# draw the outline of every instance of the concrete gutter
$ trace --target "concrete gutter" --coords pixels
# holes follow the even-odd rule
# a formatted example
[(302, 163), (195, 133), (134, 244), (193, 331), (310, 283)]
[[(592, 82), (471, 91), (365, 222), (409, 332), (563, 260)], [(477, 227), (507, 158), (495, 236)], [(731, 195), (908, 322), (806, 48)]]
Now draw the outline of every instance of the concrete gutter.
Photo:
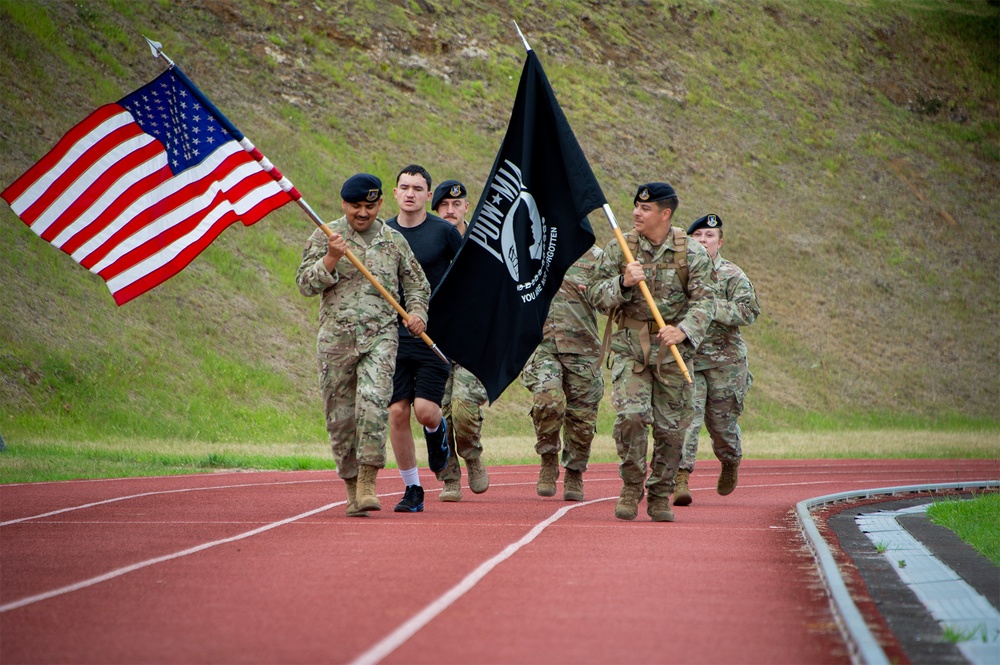
[(804, 500), (796, 504), (796, 514), (806, 537), (815, 554), (821, 575), (831, 600), (831, 605), (854, 662), (863, 665), (891, 665), (890, 661), (867, 625), (844, 582), (830, 548), (820, 533), (811, 514), (812, 509), (842, 501), (906, 494), (935, 492), (949, 490), (969, 490), (993, 488), (1000, 488), (1000, 481), (994, 480), (903, 486), (851, 491), (821, 496)]

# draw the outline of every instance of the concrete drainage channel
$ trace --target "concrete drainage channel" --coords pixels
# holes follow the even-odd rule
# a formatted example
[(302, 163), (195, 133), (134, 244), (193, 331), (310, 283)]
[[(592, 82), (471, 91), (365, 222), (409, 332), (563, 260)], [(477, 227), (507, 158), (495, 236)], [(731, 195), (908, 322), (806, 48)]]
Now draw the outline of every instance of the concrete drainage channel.
[[(841, 574), (832, 552), (816, 525), (811, 513), (813, 509), (843, 501), (897, 496), (907, 494), (949, 491), (968, 491), (1000, 488), (1000, 481), (984, 481), (904, 486), (852, 491), (822, 496), (802, 501), (796, 504), (796, 512), (801, 526), (816, 556), (822, 578), (830, 596), (832, 606), (852, 655), (852, 661), (869, 665), (890, 665), (890, 661), (865, 621), (859, 609), (853, 600)], [(1000, 646), (994, 634), (985, 649), (973, 648), (972, 658), (962, 650), (971, 663), (976, 664), (979, 652), (985, 653), (988, 663), (996, 663), (995, 653)], [(982, 623), (990, 630), (992, 617), (984, 616)], [(987, 602), (987, 606), (996, 613)]]

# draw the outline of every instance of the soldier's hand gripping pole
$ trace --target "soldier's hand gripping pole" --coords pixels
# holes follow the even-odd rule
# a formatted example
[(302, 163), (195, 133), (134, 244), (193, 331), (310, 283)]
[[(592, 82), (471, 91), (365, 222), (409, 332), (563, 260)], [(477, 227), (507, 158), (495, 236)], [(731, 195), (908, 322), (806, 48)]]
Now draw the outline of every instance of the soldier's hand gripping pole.
[[(605, 202), (603, 209), (611, 225), (614, 234), (622, 250), (627, 263), (632, 263), (635, 259), (618, 225), (614, 214), (609, 205)], [(644, 278), (638, 285), (653, 315), (659, 330), (663, 329), (666, 325), (657, 307)], [(669, 348), (677, 364), (688, 383), (693, 383), (690, 374), (676, 345), (670, 344)]]
[[(404, 323), (409, 321), (410, 316), (394, 297), (348, 248), (345, 256), (370, 282), (398, 313), (402, 318)], [(304, 209), (312, 220), (329, 238), (333, 235), (333, 231), (327, 226), (303, 199), (299, 198), (295, 201)], [(420, 337), (442, 361), (448, 364), (448, 360), (429, 336), (425, 333), (420, 333)]]

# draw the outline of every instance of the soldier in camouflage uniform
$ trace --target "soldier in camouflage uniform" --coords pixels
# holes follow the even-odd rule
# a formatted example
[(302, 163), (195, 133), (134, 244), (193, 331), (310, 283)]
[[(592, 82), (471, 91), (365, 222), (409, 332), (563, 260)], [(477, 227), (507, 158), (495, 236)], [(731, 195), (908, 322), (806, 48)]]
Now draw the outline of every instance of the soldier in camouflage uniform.
[[(446, 467), (435, 476), (445, 484), (438, 500), (448, 502), (461, 501), (461, 469), (458, 458), (466, 460), (469, 486), (474, 493), (484, 493), (489, 487), (488, 473), (480, 458), (483, 451), (481, 440), (483, 417), (482, 407), (489, 401), (487, 391), (478, 378), (468, 370), (453, 362), (441, 407), (443, 416), (447, 422), (447, 438), (451, 453)], [(431, 208), (464, 235), (467, 230), (466, 216), (469, 206), (466, 187), (458, 180), (445, 180), (436, 187), (432, 199)]]
[(592, 277), (603, 254), (599, 248), (592, 247), (568, 269), (560, 288), (552, 301), (543, 332), (543, 339), (527, 362), (522, 372), (522, 383), (533, 395), (532, 417), (537, 439), (535, 449), (542, 459), (536, 491), (539, 496), (554, 496), (559, 473), (560, 429), (563, 433), (562, 464), (566, 470), (563, 499), (569, 501), (581, 501), (584, 497), (582, 474), (586, 471), (596, 429), (598, 406), (604, 392), (604, 382), (601, 370), (600, 341), (595, 307), (587, 300), (586, 287)]
[[(612, 399), (617, 415), (613, 430), (624, 487), (614, 509), (616, 518), (634, 520), (643, 494), (643, 480), (648, 493), (647, 512), (653, 521), (674, 521), (670, 498), (682, 454), (684, 435), (694, 416), (693, 394), (668, 348), (675, 344), (688, 365), (712, 320), (718, 289), (707, 252), (697, 242), (688, 242), (683, 229), (671, 228), (670, 221), (679, 201), (673, 188), (668, 183), (650, 183), (639, 187), (634, 200), (633, 218), (636, 228), (624, 237), (636, 261), (625, 264), (624, 253), (616, 241), (609, 244), (588, 289), (588, 297), (617, 324), (610, 348), (615, 352), (612, 368)], [(637, 284), (644, 278), (666, 325), (660, 330)], [(652, 427), (653, 449), (647, 481), (647, 429)]]
[(393, 307), (344, 255), (349, 249), (390, 293), (402, 287), (409, 310), (408, 330), (418, 335), (424, 331), (431, 288), (406, 240), (377, 217), (382, 205), (381, 180), (369, 174), (358, 174), (345, 181), (341, 190), (343, 216), (329, 225), (334, 234), (328, 238), (319, 228), (310, 236), (295, 278), (300, 291), (304, 296), (322, 296), (317, 346), (320, 382), (325, 408), (327, 429), (338, 473), (348, 487), (347, 515), (360, 516), (381, 508), (375, 489), (376, 475), (385, 463), (385, 444), (388, 426), (388, 404), (392, 391), (392, 380), (398, 342), (397, 315)]
[(752, 375), (748, 369), (747, 350), (740, 333), (740, 326), (752, 325), (760, 312), (754, 288), (742, 269), (721, 256), (720, 251), (723, 244), (722, 220), (718, 215), (710, 214), (697, 219), (687, 230), (688, 235), (701, 244), (712, 258), (720, 287), (720, 295), (717, 299), (714, 319), (694, 358), (693, 367), (695, 387), (695, 417), (685, 436), (684, 452), (675, 486), (674, 505), (683, 506), (692, 504), (693, 499), (688, 486), (689, 477), (695, 465), (699, 435), (702, 425), (706, 426), (712, 440), (714, 453), (722, 463), (722, 471), (717, 483), (717, 493), (728, 496), (735, 489), (738, 481), (738, 467), (742, 456), (741, 431), (737, 421), (743, 410), (744, 398), (752, 383)]

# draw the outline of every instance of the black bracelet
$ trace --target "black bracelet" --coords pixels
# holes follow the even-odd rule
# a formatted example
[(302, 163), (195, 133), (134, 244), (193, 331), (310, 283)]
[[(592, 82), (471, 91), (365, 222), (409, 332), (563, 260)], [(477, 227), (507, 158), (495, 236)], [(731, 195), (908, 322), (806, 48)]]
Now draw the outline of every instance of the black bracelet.
[(626, 288), (624, 284), (624, 275), (620, 275), (619, 277), (619, 281), (620, 289), (623, 290)]

